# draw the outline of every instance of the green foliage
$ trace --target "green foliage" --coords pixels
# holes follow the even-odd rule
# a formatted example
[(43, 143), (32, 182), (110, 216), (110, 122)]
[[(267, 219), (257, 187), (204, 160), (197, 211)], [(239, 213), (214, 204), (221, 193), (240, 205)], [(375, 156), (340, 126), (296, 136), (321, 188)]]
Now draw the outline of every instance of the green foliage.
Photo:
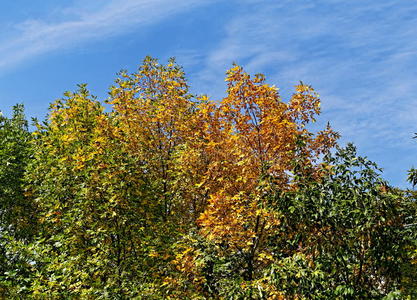
[(408, 171), (408, 175), (407, 179), (413, 186), (414, 188), (417, 184), (417, 169), (413, 168), (412, 168)]
[[(392, 189), (380, 178), (377, 166), (365, 158), (356, 156), (356, 149), (350, 144), (346, 149), (340, 149), (333, 155), (328, 154), (324, 160), (328, 168), (327, 174), (319, 181), (306, 181), (302, 178), (295, 178), (301, 188), (293, 193), (286, 193), (278, 198), (280, 208), (283, 213), (283, 232), (279, 234), (288, 238), (283, 244), (278, 244), (277, 251), (290, 254), (291, 258), (296, 253), (301, 253), (310, 267), (309, 274), (320, 274), (322, 281), (313, 287), (314, 292), (327, 297), (358, 298), (379, 298), (401, 288), (402, 267), (410, 262), (406, 253), (407, 247), (412, 245), (415, 233), (413, 228), (406, 226), (409, 222), (414, 223), (417, 217), (410, 208), (410, 201), (403, 192)], [(312, 291), (304, 290), (307, 286), (318, 281), (314, 278), (305, 283), (301, 281), (290, 295), (311, 295)]]
[(0, 205), (1, 209), (0, 214), (0, 226), (9, 233), (17, 237), (23, 237), (29, 235), (31, 225), (30, 214), (32, 211), (32, 204), (24, 194), (23, 177), (28, 163), (31, 158), (31, 149), (30, 145), (31, 135), (28, 130), (28, 124), (25, 118), (23, 105), (17, 105), (13, 107), (13, 116), (10, 118), (0, 115)]
[(21, 255), (21, 245), (26, 245), (31, 239), (36, 230), (36, 218), (34, 218), (35, 205), (31, 199), (25, 194), (24, 177), (24, 173), (32, 157), (32, 149), (30, 143), (32, 138), (28, 128), (28, 124), (25, 118), (23, 105), (17, 105), (13, 107), (13, 114), (11, 118), (1, 115), (0, 120), (0, 238), (0, 293), (4, 297), (9, 295), (15, 291), (23, 292), (29, 284), (29, 266), (28, 261), (24, 260)]

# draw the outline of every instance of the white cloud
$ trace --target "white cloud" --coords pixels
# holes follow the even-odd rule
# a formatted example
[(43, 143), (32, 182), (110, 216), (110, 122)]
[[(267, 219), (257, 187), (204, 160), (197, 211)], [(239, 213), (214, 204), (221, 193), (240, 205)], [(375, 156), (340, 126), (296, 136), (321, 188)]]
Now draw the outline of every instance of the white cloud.
[[(39, 20), (27, 20), (19, 24), (15, 24), (15, 30), (14, 34), (8, 34), (8, 38), (0, 41), (0, 70), (14, 66), (30, 58), (59, 49), (71, 47), (78, 44), (98, 40), (124, 32), (134, 27), (152, 24), (160, 21), (168, 17), (206, 3), (206, 0), (184, 0), (180, 1), (170, 0), (109, 0), (100, 2), (100, 6), (88, 5), (82, 2), (74, 6), (63, 9), (59, 16), (57, 12), (52, 16), (48, 16), (55, 21)], [(56, 19), (63, 19), (57, 22)]]

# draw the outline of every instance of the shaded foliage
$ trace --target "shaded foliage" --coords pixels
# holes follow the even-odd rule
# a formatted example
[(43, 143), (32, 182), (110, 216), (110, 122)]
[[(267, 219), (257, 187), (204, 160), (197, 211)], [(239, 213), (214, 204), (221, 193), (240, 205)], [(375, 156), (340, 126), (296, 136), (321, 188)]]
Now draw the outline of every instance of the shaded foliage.
[(26, 169), (32, 158), (32, 149), (31, 144), (32, 136), (28, 128), (28, 123), (25, 118), (23, 105), (17, 105), (13, 107), (13, 114), (10, 119), (0, 114), (0, 225), (0, 292), (4, 298), (14, 286), (16, 278), (21, 277), (26, 279), (22, 281), (22, 292), (29, 283), (28, 280), (30, 272), (28, 262), (22, 259), (19, 245), (27, 245), (31, 240), (36, 230), (37, 220), (34, 216), (35, 206), (33, 200), (25, 193), (24, 176)]

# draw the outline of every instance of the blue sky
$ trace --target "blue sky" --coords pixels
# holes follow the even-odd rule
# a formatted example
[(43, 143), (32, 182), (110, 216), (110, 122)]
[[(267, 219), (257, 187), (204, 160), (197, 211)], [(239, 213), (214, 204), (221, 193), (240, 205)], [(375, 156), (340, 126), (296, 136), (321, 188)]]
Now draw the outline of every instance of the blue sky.
[(60, 97), (64, 91), (76, 89), (76, 83), (88, 83), (93, 93), (101, 99), (106, 99), (108, 89), (120, 69), (135, 71), (144, 56), (151, 55), (164, 61), (173, 55), (184, 68), (194, 92), (209, 94), (213, 100), (221, 98), (225, 91), (224, 72), (236, 61), (252, 73), (265, 73), (268, 82), (280, 88), (283, 99), (287, 100), (295, 85), (301, 80), (313, 86), (321, 94), (323, 111), (318, 124), (329, 122), (342, 136), (341, 143), (354, 142), (358, 147), (360, 153), (377, 162), (384, 170), (384, 176), (394, 185), (406, 187), (406, 170), (417, 163), (417, 141), (411, 139), (417, 130), (417, 96), (414, 90), (417, 86), (417, 2), (411, 1), (325, 0), (304, 1), (210, 0), (152, 0), (30, 1), (17, 0), (0, 2), (0, 111), (10, 112), (9, 107), (18, 102), (25, 103), (28, 116), (44, 117), (50, 102)]

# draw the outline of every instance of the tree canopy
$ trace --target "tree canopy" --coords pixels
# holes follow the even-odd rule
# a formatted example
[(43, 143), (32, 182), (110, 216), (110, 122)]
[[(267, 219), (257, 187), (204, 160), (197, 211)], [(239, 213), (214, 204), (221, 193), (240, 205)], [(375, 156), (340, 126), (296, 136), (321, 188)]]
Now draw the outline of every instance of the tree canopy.
[[(357, 155), (354, 145), (337, 146), (338, 135), (330, 126), (317, 130), (310, 126), (320, 114), (320, 97), (311, 86), (299, 83), (288, 101), (282, 100), (277, 88), (269, 84), (262, 74), (252, 76), (235, 64), (226, 74), (227, 90), (224, 99), (213, 101), (206, 95), (192, 95), (183, 70), (172, 58), (165, 65), (148, 56), (134, 73), (120, 72), (110, 90), (108, 99), (100, 101), (83, 85), (51, 104), (48, 117), (30, 130), (21, 105), (14, 106), (13, 117), (0, 116), (0, 292), (4, 298), (97, 299), (409, 299), (417, 295), (416, 268), (416, 216), (415, 193), (393, 187), (383, 180), (377, 164)], [(415, 185), (415, 171), (411, 169), (409, 180)]]

